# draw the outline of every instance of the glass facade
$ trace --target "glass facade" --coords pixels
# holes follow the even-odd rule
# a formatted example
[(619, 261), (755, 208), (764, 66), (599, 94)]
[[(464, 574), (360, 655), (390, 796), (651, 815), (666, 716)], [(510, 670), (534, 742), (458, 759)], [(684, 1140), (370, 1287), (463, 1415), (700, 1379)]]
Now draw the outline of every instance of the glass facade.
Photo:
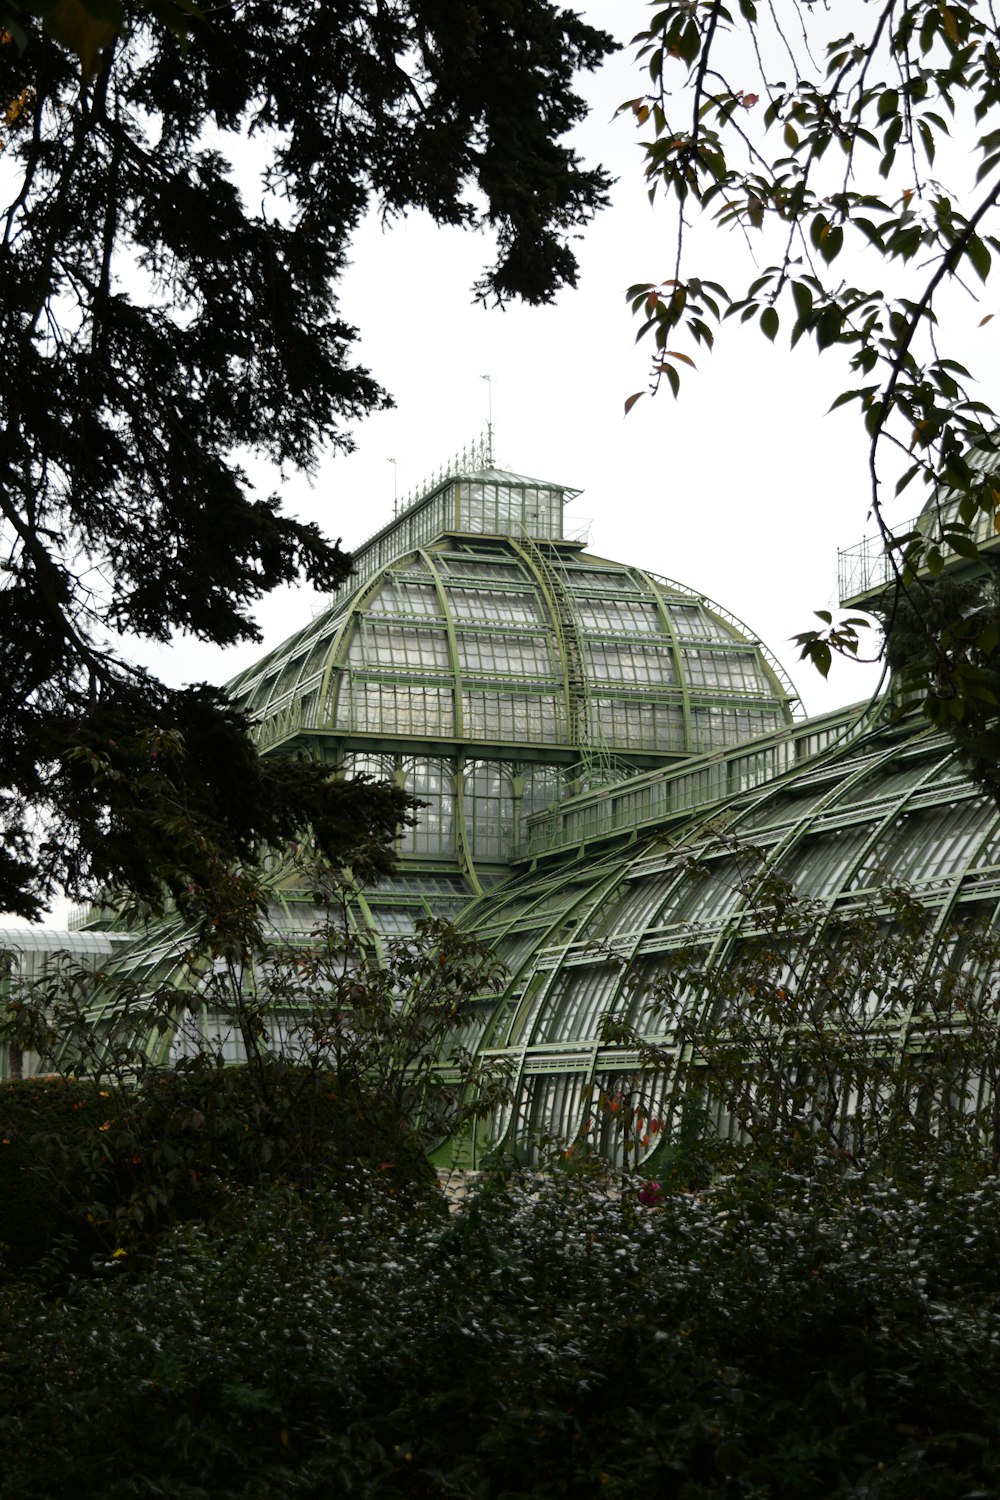
[[(655, 1097), (665, 1118), (678, 1104), (671, 1091), (682, 1049), (672, 1038), (673, 1014), (649, 1008), (665, 953), (691, 952), (724, 966), (759, 927), (765, 882), (777, 878), (814, 903), (810, 929), (799, 934), (788, 961), (800, 974), (825, 958), (842, 913), (891, 914), (890, 886), (902, 886), (926, 908), (929, 933), (944, 932), (967, 914), (1000, 920), (1000, 811), (960, 774), (950, 743), (916, 718), (905, 726), (864, 727), (864, 719), (844, 713), (837, 736), (834, 721), (786, 731), (785, 775), (728, 792), (721, 811), (713, 798), (678, 818), (669, 845), (662, 841), (672, 803), (671, 786), (698, 773), (694, 767), (642, 777), (643, 788), (614, 788), (561, 803), (559, 833), (571, 825), (578, 840), (589, 812), (592, 834), (585, 861), (576, 852), (569, 882), (563, 838), (534, 841), (541, 862), (536, 872), (476, 903), (461, 920), (490, 939), (509, 963), (510, 980), (483, 1026), (479, 1055), (514, 1064), (519, 1092), (513, 1108), (480, 1127), (471, 1153), (499, 1144), (524, 1160), (535, 1150), (532, 1122), (550, 1106), (568, 1142), (588, 1132), (610, 1156), (621, 1152), (623, 1139), (593, 1102), (610, 1091)], [(643, 1073), (630, 1049), (601, 1041), (600, 1018), (609, 1011), (656, 1040), (666, 1070), (656, 1080)], [(638, 790), (647, 793), (662, 838), (635, 842), (622, 815), (616, 829), (609, 809)], [(956, 962), (954, 939), (929, 938), (929, 963), (945, 967)], [(709, 986), (673, 995), (678, 1007), (712, 1010), (713, 997)], [(558, 1090), (552, 1078), (553, 1055), (561, 1058)], [(536, 835), (548, 826), (542, 817), (531, 825)]]
[[(427, 914), (458, 919), (496, 947), (510, 974), (500, 997), (485, 997), (462, 1043), (511, 1064), (517, 1087), (510, 1107), (477, 1127), (467, 1160), (496, 1143), (527, 1157), (539, 1133), (571, 1140), (588, 1130), (610, 1155), (622, 1147), (601, 1100), (655, 1098), (670, 1109), (672, 1015), (648, 1010), (665, 955), (694, 947), (718, 957), (736, 953), (754, 927), (759, 871), (740, 846), (754, 844), (777, 874), (816, 903), (817, 929), (803, 938), (805, 963), (828, 922), (875, 899), (887, 879), (905, 883), (939, 915), (1000, 903), (1000, 816), (965, 782), (941, 740), (919, 723), (903, 730), (860, 712), (795, 722), (791, 688), (762, 644), (724, 609), (671, 579), (589, 555), (561, 532), (565, 488), (494, 469), (449, 475), (357, 552), (357, 571), (326, 611), (229, 685), (254, 722), (263, 752), (303, 752), (341, 776), (368, 775), (404, 786), (420, 804), (414, 826), (399, 829), (397, 871), (369, 891), (349, 890), (344, 916), (360, 942), (408, 933)], [(173, 1036), (150, 1043), (179, 1058), (205, 1037), (232, 1061), (241, 1045), (198, 994), (205, 977), (186, 962), (193, 935), (176, 920), (120, 945), (117, 967), (135, 979), (175, 983), (193, 994)], [(272, 923), (278, 936), (306, 937), (319, 918), (311, 892), (291, 859), (275, 852)], [(661, 1075), (644, 1075), (633, 1051), (601, 1040), (601, 1019), (611, 1011), (663, 1042)], [(675, 998), (680, 1006), (711, 1006), (713, 997), (693, 990)]]

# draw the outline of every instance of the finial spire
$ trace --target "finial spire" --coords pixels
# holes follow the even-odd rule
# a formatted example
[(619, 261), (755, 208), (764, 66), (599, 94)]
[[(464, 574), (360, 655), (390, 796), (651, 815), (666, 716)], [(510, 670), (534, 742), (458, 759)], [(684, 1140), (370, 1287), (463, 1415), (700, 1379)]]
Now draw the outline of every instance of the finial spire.
[(488, 416), (485, 447), (485, 467), (493, 467), (493, 433), (492, 410), (492, 377), (490, 373), (482, 374), (480, 378), (487, 382), (488, 388)]

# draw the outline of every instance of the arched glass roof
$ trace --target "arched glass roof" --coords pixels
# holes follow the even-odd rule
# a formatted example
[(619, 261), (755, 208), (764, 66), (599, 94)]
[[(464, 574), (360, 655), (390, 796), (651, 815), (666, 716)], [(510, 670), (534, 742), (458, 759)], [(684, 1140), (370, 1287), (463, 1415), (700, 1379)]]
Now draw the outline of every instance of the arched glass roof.
[[(816, 923), (801, 941), (797, 961), (806, 967), (819, 953), (827, 926), (850, 912), (877, 912), (888, 885), (904, 885), (924, 904), (938, 933), (961, 910), (995, 921), (1000, 901), (1000, 811), (962, 775), (950, 743), (919, 720), (858, 731), (856, 717), (843, 716), (841, 737), (761, 789), (744, 791), (681, 822), (645, 841), (615, 843), (606, 825), (573, 856), (553, 852), (550, 868), (537, 869), (473, 905), (463, 918), (508, 964), (511, 978), (501, 998), (483, 1006), (479, 1055), (513, 1064), (518, 1082), (512, 1109), (479, 1129), (473, 1153), (501, 1140), (512, 1150), (530, 1153), (533, 1122), (545, 1117), (548, 1130), (573, 1139), (608, 1080), (634, 1075), (636, 1055), (600, 1041), (600, 1019), (607, 1011), (643, 1029), (673, 1057), (669, 1020), (645, 1021), (642, 1000), (664, 954), (698, 948), (724, 964), (758, 926), (759, 888), (775, 875), (818, 903)], [(712, 995), (691, 994), (688, 1004), (711, 1009)], [(684, 773), (662, 772), (665, 783)], [(559, 811), (572, 818), (572, 800)]]
[(524, 758), (543, 753), (568, 762), (585, 756), (617, 755), (640, 767), (743, 742), (789, 723), (794, 694), (766, 649), (726, 612), (694, 591), (649, 573), (588, 555), (574, 543), (450, 536), (392, 559), (334, 607), (229, 685), (258, 724), (261, 746), (320, 740), (363, 746), (488, 747)]

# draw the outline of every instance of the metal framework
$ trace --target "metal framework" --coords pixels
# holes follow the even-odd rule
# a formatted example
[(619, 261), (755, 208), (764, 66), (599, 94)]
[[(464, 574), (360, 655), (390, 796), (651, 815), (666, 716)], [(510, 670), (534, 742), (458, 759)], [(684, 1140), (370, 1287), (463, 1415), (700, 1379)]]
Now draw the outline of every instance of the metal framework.
[[(875, 901), (884, 876), (909, 882), (941, 923), (962, 904), (995, 916), (1000, 896), (1000, 815), (961, 776), (946, 744), (919, 724), (895, 725), (871, 707), (795, 723), (794, 692), (765, 648), (723, 608), (669, 579), (589, 554), (562, 534), (565, 489), (490, 465), (444, 475), (356, 553), (356, 573), (323, 614), (230, 684), (231, 695), (251, 713), (264, 754), (295, 748), (345, 775), (367, 773), (405, 785), (424, 804), (417, 826), (400, 835), (398, 871), (370, 891), (349, 890), (345, 917), (360, 940), (377, 944), (430, 913), (456, 918), (496, 945), (511, 974), (501, 999), (483, 999), (478, 1026), (462, 1043), (515, 1066), (514, 1105), (461, 1144), (465, 1163), (497, 1143), (527, 1154), (538, 1131), (572, 1140), (598, 1091), (635, 1068), (636, 1057), (599, 1041), (598, 1020), (606, 1010), (637, 1017), (645, 982), (666, 952), (694, 943), (722, 958), (737, 951), (752, 919), (753, 893), (716, 828), (766, 850), (772, 870), (821, 901), (829, 918)], [(149, 1042), (159, 1061), (182, 1054), (197, 1033), (238, 1058), (239, 1042), (197, 999), (200, 973), (187, 959), (192, 934), (177, 920), (160, 924), (139, 940), (95, 932), (74, 935), (75, 942), (117, 952), (116, 969), (137, 982), (186, 985), (194, 1000), (183, 1026)], [(277, 936), (307, 937), (318, 913), (296, 865), (279, 851), (274, 855), (272, 924)], [(41, 933), (17, 937), (41, 956)], [(693, 874), (688, 856), (698, 855), (705, 869)]]
[[(634, 1073), (635, 1054), (600, 1042), (599, 1019), (609, 1010), (637, 1025), (660, 956), (690, 947), (707, 952), (706, 969), (734, 955), (756, 924), (756, 891), (761, 879), (777, 876), (820, 903), (827, 916), (815, 925), (797, 962), (806, 969), (822, 947), (826, 927), (848, 912), (877, 912), (887, 882), (905, 884), (933, 915), (937, 934), (961, 907), (995, 923), (1000, 917), (1000, 812), (971, 786), (958, 767), (950, 744), (920, 721), (864, 729), (857, 715), (830, 716), (807, 756), (801, 731), (786, 732), (787, 770), (762, 786), (706, 799), (706, 811), (674, 810), (651, 820), (656, 836), (638, 840), (626, 822), (612, 829), (618, 788), (564, 804), (558, 812), (566, 824), (586, 812), (596, 833), (471, 907), (461, 921), (495, 946), (511, 970), (503, 996), (483, 1005), (479, 1057), (514, 1066), (515, 1102), (502, 1116), (480, 1125), (466, 1148), (465, 1162), (498, 1145), (529, 1156), (544, 1121), (545, 1134), (573, 1141), (599, 1094)], [(645, 779), (668, 790), (727, 762), (720, 757), (680, 772)], [(764, 853), (767, 865), (749, 879), (740, 848), (747, 843)], [(652, 1037), (668, 1060), (681, 1055), (668, 1030)], [(690, 1001), (711, 1011), (714, 997), (706, 992)], [(777, 739), (756, 753), (769, 756)]]

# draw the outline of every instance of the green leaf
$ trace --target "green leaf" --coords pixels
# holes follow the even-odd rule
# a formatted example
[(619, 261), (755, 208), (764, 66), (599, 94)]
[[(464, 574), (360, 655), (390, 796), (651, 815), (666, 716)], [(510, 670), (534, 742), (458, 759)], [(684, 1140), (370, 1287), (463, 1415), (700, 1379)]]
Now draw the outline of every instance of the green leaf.
[(980, 554), (975, 542), (970, 537), (951, 531), (947, 531), (943, 538), (955, 553), (970, 560), (978, 560)]
[(832, 304), (823, 309), (816, 326), (816, 338), (819, 349), (827, 348), (838, 342), (841, 332), (843, 317), (841, 310), (836, 304)]
[(842, 227), (835, 225), (829, 225), (820, 240), (819, 249), (821, 255), (826, 263), (831, 263), (841, 251), (844, 236)]
[(991, 256), (989, 250), (984, 242), (978, 235), (974, 235), (970, 240), (966, 248), (966, 254), (983, 283), (987, 280), (991, 265)]
[(899, 104), (899, 97), (897, 89), (886, 89), (879, 98), (877, 113), (877, 118), (881, 121), (898, 114)]
[(976, 639), (976, 647), (986, 656), (992, 655), (1000, 644), (1000, 630), (996, 624), (990, 623), (980, 633)]
[(761, 331), (772, 343), (779, 329), (779, 316), (776, 309), (772, 306), (767, 306), (761, 315), (760, 322)]
[(792, 296), (798, 317), (804, 323), (808, 323), (812, 316), (813, 310), (813, 298), (811, 290), (804, 281), (795, 281), (792, 285)]
[(810, 645), (809, 654), (812, 664), (824, 679), (828, 676), (832, 662), (832, 654), (829, 646), (825, 641), (817, 640)]

